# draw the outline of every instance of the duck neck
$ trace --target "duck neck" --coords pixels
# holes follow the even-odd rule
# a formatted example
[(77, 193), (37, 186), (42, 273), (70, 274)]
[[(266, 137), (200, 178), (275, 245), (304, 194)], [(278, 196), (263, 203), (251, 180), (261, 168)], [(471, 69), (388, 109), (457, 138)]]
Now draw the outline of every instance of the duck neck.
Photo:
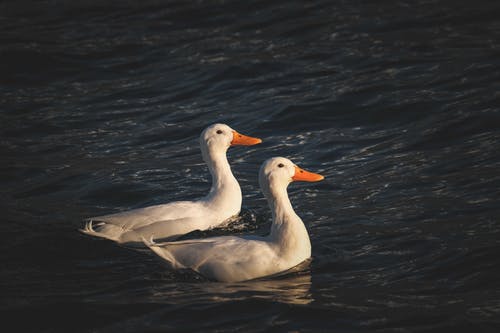
[(209, 153), (204, 151), (203, 157), (208, 167), (212, 177), (212, 183), (210, 191), (206, 197), (211, 206), (221, 214), (228, 215), (226, 218), (228, 218), (239, 213), (241, 207), (242, 197), (239, 185), (232, 173), (225, 151), (221, 152), (213, 152)]
[(283, 256), (289, 255), (294, 257), (298, 255), (307, 258), (310, 256), (311, 246), (308, 233), (302, 221), (293, 209), (286, 190), (286, 186), (278, 186), (276, 187), (270, 187), (269, 191), (266, 195), (272, 212), (273, 221), (270, 235), (271, 241), (277, 244)]

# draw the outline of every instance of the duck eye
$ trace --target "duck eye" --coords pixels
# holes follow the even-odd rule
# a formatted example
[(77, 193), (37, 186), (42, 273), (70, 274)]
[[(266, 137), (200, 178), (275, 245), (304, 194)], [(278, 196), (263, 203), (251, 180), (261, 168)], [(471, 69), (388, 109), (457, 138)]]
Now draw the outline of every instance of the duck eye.
[(279, 169), (280, 168), (284, 167), (284, 165), (285, 164), (281, 163), (279, 164), (278, 165)]
[(222, 134), (223, 132), (223, 131), (219, 129), (219, 130), (216, 131), (217, 134)]

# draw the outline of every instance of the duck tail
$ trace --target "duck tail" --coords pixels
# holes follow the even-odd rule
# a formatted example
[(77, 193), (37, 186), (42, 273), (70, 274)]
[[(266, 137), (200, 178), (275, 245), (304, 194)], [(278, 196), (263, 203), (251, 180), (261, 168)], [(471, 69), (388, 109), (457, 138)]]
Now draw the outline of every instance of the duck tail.
[(152, 247), (157, 246), (157, 244), (154, 240), (154, 235), (151, 235), (149, 239), (148, 239), (143, 236), (141, 236), (141, 238), (143, 242), (146, 246), (151, 248)]
[(141, 236), (142, 241), (146, 246), (151, 248), (154, 247), (162, 247), (167, 245), (171, 242), (156, 242), (154, 239), (154, 234), (151, 234), (149, 238), (150, 239), (148, 239), (143, 236)]
[(156, 254), (160, 257), (166, 260), (167, 264), (171, 267), (175, 269), (182, 268), (186, 268), (182, 264), (178, 263), (175, 258), (169, 250), (168, 247), (169, 242), (158, 243), (154, 241), (154, 235), (151, 235), (149, 239), (142, 237), (142, 240), (144, 244)]
[(119, 242), (122, 235), (124, 231), (120, 226), (118, 226), (104, 222), (100, 222), (96, 223), (91, 219), (86, 221), (86, 222), (84, 227), (78, 230), (81, 232), (88, 235), (96, 237), (103, 238)]

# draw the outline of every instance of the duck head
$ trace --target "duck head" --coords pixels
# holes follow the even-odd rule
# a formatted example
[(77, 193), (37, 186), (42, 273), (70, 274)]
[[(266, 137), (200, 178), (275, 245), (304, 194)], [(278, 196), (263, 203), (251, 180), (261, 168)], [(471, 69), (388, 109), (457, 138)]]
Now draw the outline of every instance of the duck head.
[(210, 153), (217, 153), (221, 152), (225, 153), (230, 146), (243, 145), (248, 146), (258, 144), (262, 142), (261, 139), (248, 136), (239, 133), (227, 125), (218, 123), (206, 128), (200, 135), (200, 147)]
[(297, 181), (315, 182), (324, 179), (324, 176), (304, 170), (296, 165), (291, 161), (289, 159), (281, 157), (273, 157), (264, 162), (260, 169), (259, 176), (259, 183), (267, 198), (271, 191), (272, 194), (275, 190), (283, 189), (287, 187), (290, 182)]

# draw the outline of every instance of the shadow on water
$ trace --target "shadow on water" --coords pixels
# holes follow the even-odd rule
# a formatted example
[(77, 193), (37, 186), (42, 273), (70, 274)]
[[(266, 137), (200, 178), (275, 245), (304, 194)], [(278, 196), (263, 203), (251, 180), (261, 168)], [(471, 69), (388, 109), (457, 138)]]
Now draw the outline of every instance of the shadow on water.
[[(222, 331), (230, 331), (238, 327), (242, 329), (254, 329), (273, 326), (265, 312), (271, 308), (275, 311), (280, 311), (288, 306), (305, 306), (313, 301), (310, 291), (311, 277), (307, 270), (273, 279), (225, 284), (226, 283), (205, 282), (191, 283), (179, 282), (174, 285), (168, 283), (153, 289), (146, 303), (151, 304), (157, 304), (159, 309), (102, 328), (103, 331), (119, 331), (132, 332), (138, 329), (143, 329), (146, 321), (155, 328), (188, 332), (193, 330)], [(221, 310), (225, 315), (220, 316)], [(172, 302), (173, 297), (176, 301)]]
[[(237, 283), (226, 283), (208, 282), (194, 284), (187, 287), (193, 295), (204, 295), (201, 299), (197, 297), (197, 301), (201, 300), (208, 303), (219, 303), (236, 301), (255, 298), (289, 304), (303, 305), (308, 304), (313, 301), (310, 290), (311, 284), (311, 277), (309, 272), (304, 270), (309, 264), (304, 262), (301, 267), (289, 272), (285, 275), (256, 280)], [(170, 287), (163, 290), (156, 290), (150, 299), (154, 302), (168, 302), (172, 295)], [(186, 303), (194, 301), (187, 298)], [(185, 293), (186, 290), (180, 290), (179, 293)]]

